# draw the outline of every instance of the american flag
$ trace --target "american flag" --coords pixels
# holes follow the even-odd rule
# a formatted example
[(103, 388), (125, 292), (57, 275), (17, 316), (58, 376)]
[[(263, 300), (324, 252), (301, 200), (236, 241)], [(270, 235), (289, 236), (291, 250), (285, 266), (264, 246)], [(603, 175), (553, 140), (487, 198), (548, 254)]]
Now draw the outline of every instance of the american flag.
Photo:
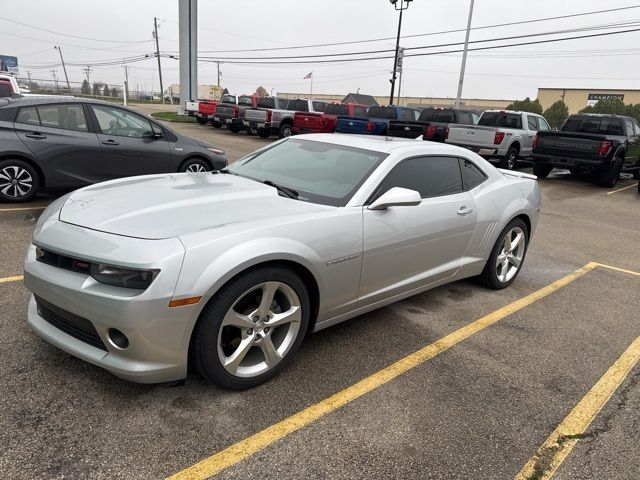
[(312, 77), (313, 71), (312, 71), (308, 73), (303, 79), (311, 79)]

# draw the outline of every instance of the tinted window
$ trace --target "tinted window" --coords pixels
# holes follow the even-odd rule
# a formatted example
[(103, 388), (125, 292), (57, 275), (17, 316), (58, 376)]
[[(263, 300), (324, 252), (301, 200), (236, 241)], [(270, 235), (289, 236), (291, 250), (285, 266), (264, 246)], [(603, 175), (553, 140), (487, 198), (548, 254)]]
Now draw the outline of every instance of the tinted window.
[(326, 114), (335, 115), (348, 116), (349, 114), (348, 106), (343, 104), (328, 104), (324, 112)]
[(358, 106), (354, 106), (353, 109), (353, 116), (359, 117), (363, 118), (367, 116), (367, 107)]
[(21, 108), (19, 112), (15, 121), (17, 123), (27, 124), (34, 125), (40, 125), (40, 123), (37, 111), (35, 107), (29, 107), (27, 108)]
[(257, 103), (257, 107), (262, 108), (275, 108), (275, 103), (276, 103), (274, 98), (260, 98)]
[(610, 135), (624, 135), (622, 120), (619, 118), (606, 117), (588, 116), (570, 116), (560, 130), (570, 132)]
[(118, 108), (98, 105), (90, 105), (96, 116), (101, 133), (106, 135), (123, 136), (139, 138), (149, 134), (154, 131), (150, 121), (142, 116)]
[(233, 95), (223, 95), (221, 98), (221, 102), (224, 103), (230, 103), (235, 104), (236, 102), (236, 97)]
[(295, 99), (297, 100), (289, 100), (287, 107), (287, 110), (291, 111), (295, 111), (308, 112), (309, 110), (308, 106), (308, 102), (309, 101), (305, 100)]
[(60, 105), (50, 105), (37, 107), (41, 125), (46, 127), (63, 129), (77, 131), (87, 131), (87, 124), (83, 109), (81, 105), (69, 105), (64, 104)]
[(419, 157), (403, 161), (390, 172), (378, 189), (375, 196), (378, 197), (393, 187), (400, 187), (418, 191), (423, 198), (452, 194), (462, 191), (462, 179), (458, 159), (451, 157)]
[(0, 83), (0, 98), (3, 97), (10, 97), (13, 93), (13, 91), (9, 83), (1, 82)]
[(420, 121), (431, 121), (447, 123), (456, 123), (455, 111), (451, 109), (440, 109), (428, 108), (423, 110), (419, 118)]
[(480, 118), (477, 124), (482, 126), (501, 127), (517, 129), (522, 129), (522, 119), (520, 114), (515, 114), (503, 112), (485, 112)]
[(483, 173), (474, 163), (467, 159), (463, 159), (459, 159), (460, 167), (462, 174), (463, 185), (465, 190), (470, 190), (484, 181), (486, 177)]
[(538, 120), (539, 128), (540, 131), (545, 131), (550, 130), (550, 128), (548, 124), (544, 118), (542, 118), (538, 117), (537, 120)]
[(458, 114), (459, 120), (458, 118), (458, 123), (465, 124), (470, 124), (472, 123), (471, 116), (469, 112), (459, 111)]
[(367, 115), (368, 118), (395, 119), (397, 119), (397, 109), (394, 107), (389, 107), (373, 106), (369, 108)]
[(401, 109), (400, 113), (401, 115), (401, 120), (414, 121), (415, 119), (414, 114), (413, 116), (413, 111), (408, 109)]
[(634, 119), (633, 123), (634, 129), (634, 135), (640, 135), (640, 125)]
[(327, 106), (327, 104), (326, 102), (314, 101), (312, 103), (313, 110), (316, 112), (324, 112)]
[(633, 125), (630, 119), (626, 119), (625, 121), (627, 130), (627, 135), (629, 136), (633, 136), (634, 134)]
[(538, 129), (538, 125), (537, 118), (529, 115), (527, 116), (528, 126), (529, 130), (537, 131)]
[(252, 97), (240, 97), (238, 101), (239, 105), (253, 106), (253, 101)]
[(267, 179), (295, 190), (299, 193), (299, 200), (335, 206), (344, 206), (371, 173), (388, 154), (339, 145), (306, 140), (290, 139), (270, 147), (251, 154), (233, 164), (229, 169), (233, 173), (262, 182)]

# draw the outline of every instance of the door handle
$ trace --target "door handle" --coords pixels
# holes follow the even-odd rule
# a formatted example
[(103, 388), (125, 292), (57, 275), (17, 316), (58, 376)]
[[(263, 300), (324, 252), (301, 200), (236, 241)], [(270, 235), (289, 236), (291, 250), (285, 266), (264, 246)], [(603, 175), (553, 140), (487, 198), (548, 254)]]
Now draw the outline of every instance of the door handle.
[(108, 139), (110, 140), (105, 140), (101, 142), (102, 144), (107, 145), (119, 145), (119, 142), (116, 141), (112, 139)]
[(34, 132), (34, 133), (24, 135), (28, 138), (39, 140), (41, 139), (45, 139), (48, 137), (38, 132)]
[(461, 206), (457, 212), (458, 215), (463, 216), (467, 215), (473, 212), (473, 209), (469, 207), (465, 206)]

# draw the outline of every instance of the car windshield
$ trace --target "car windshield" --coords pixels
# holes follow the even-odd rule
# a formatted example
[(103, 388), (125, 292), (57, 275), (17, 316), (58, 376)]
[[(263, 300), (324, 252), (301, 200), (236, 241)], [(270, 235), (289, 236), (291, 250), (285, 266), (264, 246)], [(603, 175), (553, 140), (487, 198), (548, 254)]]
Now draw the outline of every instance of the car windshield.
[(567, 132), (612, 135), (624, 135), (622, 123), (621, 119), (616, 118), (594, 117), (585, 116), (583, 117), (576, 116), (574, 117), (569, 117), (560, 130)]
[(451, 109), (439, 109), (427, 108), (420, 113), (419, 121), (430, 121), (450, 123), (456, 123), (455, 111)]
[(480, 118), (478, 125), (482, 126), (499, 127), (518, 129), (522, 129), (522, 118), (521, 114), (501, 112), (484, 112)]
[(388, 155), (384, 153), (316, 141), (293, 139), (288, 139), (247, 156), (233, 164), (228, 170), (232, 173), (261, 182), (270, 181), (298, 192), (298, 200), (339, 207), (346, 205), (351, 198), (372, 172)]

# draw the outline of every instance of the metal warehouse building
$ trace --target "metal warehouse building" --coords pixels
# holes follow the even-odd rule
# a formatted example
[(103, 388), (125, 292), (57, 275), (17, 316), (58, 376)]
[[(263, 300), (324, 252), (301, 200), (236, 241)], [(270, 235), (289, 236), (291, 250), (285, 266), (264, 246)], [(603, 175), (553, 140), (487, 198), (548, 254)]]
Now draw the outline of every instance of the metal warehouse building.
[(538, 98), (544, 110), (548, 108), (555, 102), (559, 100), (563, 100), (567, 106), (570, 114), (576, 113), (588, 106), (595, 105), (599, 100), (616, 98), (621, 100), (626, 104), (640, 104), (640, 90), (593, 89), (563, 88), (538, 88)]

